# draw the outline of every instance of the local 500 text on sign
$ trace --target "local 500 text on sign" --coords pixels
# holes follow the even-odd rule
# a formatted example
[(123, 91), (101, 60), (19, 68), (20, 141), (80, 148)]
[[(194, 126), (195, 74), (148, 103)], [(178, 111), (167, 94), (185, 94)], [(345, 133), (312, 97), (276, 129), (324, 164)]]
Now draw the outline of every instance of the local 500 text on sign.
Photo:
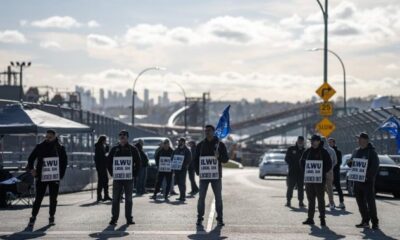
[(61, 180), (60, 179), (60, 178), (59, 157), (49, 157), (43, 159), (43, 163), (41, 179), (42, 182), (57, 181)]
[(319, 160), (306, 160), (305, 167), (304, 183), (322, 183), (323, 175), (323, 162)]
[(213, 156), (203, 156), (201, 157), (200, 158), (200, 167), (199, 171), (200, 179), (202, 180), (219, 179), (219, 173), (218, 164), (218, 160)]
[(121, 156), (119, 157), (114, 157), (113, 160), (113, 176), (114, 180), (132, 180), (132, 162), (133, 160), (131, 156)]
[(366, 173), (368, 165), (368, 159), (366, 159), (354, 158), (352, 161), (352, 165), (351, 170), (350, 170), (348, 179), (352, 181), (363, 182), (365, 182), (366, 178)]
[(182, 168), (183, 163), (184, 159), (184, 156), (182, 155), (174, 155), (172, 160), (171, 169), (174, 170), (181, 170)]
[(171, 157), (160, 157), (159, 164), (159, 172), (171, 172)]

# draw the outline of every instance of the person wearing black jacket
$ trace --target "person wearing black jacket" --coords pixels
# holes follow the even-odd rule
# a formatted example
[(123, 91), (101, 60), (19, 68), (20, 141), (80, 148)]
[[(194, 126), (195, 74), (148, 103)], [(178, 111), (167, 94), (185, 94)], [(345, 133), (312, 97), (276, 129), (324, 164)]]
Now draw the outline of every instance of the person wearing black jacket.
[[(197, 208), (198, 212), (197, 221), (196, 225), (201, 226), (204, 219), (205, 205), (205, 200), (208, 188), (210, 183), (215, 197), (215, 204), (217, 215), (217, 224), (221, 227), (225, 225), (223, 221), (223, 211), (222, 188), (222, 163), (226, 163), (229, 159), (226, 147), (218, 138), (214, 136), (215, 131), (215, 127), (211, 125), (207, 125), (204, 130), (206, 138), (197, 145), (196, 150), (196, 155), (194, 161), (196, 174), (200, 176), (200, 186), (198, 204)], [(214, 171), (214, 166), (215, 168), (218, 171)]]
[(156, 165), (158, 170), (154, 193), (152, 197), (151, 198), (155, 200), (157, 199), (157, 195), (160, 191), (161, 185), (164, 179), (166, 180), (166, 186), (164, 190), (164, 198), (167, 202), (168, 201), (170, 190), (171, 189), (172, 173), (170, 166), (169, 165), (169, 169), (160, 169), (160, 159), (163, 158), (169, 158), (170, 164), (171, 162), (171, 158), (173, 153), (173, 149), (170, 146), (170, 141), (167, 139), (165, 139), (162, 145), (162, 147), (157, 150), (156, 149), (155, 157)]
[(361, 133), (358, 137), (359, 148), (356, 149), (353, 153), (351, 159), (348, 164), (351, 168), (352, 163), (352, 159), (357, 158), (368, 159), (368, 163), (366, 173), (366, 177), (365, 182), (354, 182), (354, 191), (357, 203), (362, 219), (361, 223), (356, 225), (357, 228), (369, 228), (369, 223), (371, 219), (372, 224), (372, 228), (376, 230), (379, 229), (379, 221), (377, 215), (377, 211), (375, 199), (375, 184), (376, 176), (378, 172), (379, 168), (379, 158), (377, 153), (373, 145), (369, 141), (369, 137), (367, 133)]
[(179, 155), (183, 157), (183, 161), (180, 169), (174, 169), (175, 177), (175, 181), (177, 184), (179, 189), (180, 195), (180, 197), (176, 200), (183, 202), (186, 200), (186, 176), (187, 170), (189, 165), (192, 160), (191, 158), (191, 154), (190, 150), (186, 147), (186, 139), (184, 138), (180, 138), (178, 142), (178, 148), (175, 149), (172, 156), (172, 160), (174, 160), (174, 157)]
[(191, 185), (191, 192), (188, 193), (191, 195), (196, 195), (199, 191), (198, 185), (197, 185), (195, 177), (195, 166), (194, 161), (196, 154), (196, 142), (194, 141), (189, 141), (189, 149), (190, 147), (192, 161), (189, 163), (188, 170), (188, 174)]
[(303, 224), (310, 225), (314, 225), (314, 221), (315, 207), (316, 197), (318, 200), (318, 207), (320, 215), (321, 226), (326, 226), (325, 215), (325, 198), (324, 200), (325, 192), (326, 174), (332, 167), (332, 162), (329, 153), (323, 147), (321, 143), (321, 137), (318, 135), (313, 135), (311, 139), (311, 147), (306, 150), (302, 156), (301, 161), (301, 165), (304, 172), (306, 169), (307, 160), (321, 161), (322, 165), (322, 178), (320, 182), (317, 181), (310, 184), (305, 175), (305, 181), (306, 191), (308, 202), (308, 216), (307, 220), (303, 222)]
[[(109, 150), (109, 146), (105, 143), (107, 142), (106, 136), (103, 135), (98, 138), (98, 140), (95, 145), (95, 157), (94, 155), (95, 165), (96, 169), (98, 178), (97, 191), (97, 202), (104, 201), (112, 200), (109, 195), (108, 187), (108, 183), (109, 179), (108, 180), (107, 165), (107, 158), (106, 154), (107, 154)], [(102, 191), (104, 191), (104, 198), (102, 198)]]
[(286, 206), (291, 207), (291, 201), (293, 194), (294, 187), (297, 186), (299, 205), (299, 207), (305, 207), (303, 202), (304, 196), (304, 173), (301, 169), (300, 165), (300, 161), (301, 157), (304, 152), (304, 136), (299, 136), (296, 142), (295, 146), (289, 147), (286, 153), (285, 157), (285, 161), (288, 165), (287, 188), (287, 195), (286, 193), (287, 201)]
[(136, 187), (136, 195), (139, 196), (145, 194), (146, 190), (145, 191), (146, 182), (147, 168), (149, 165), (149, 161), (148, 157), (144, 151), (143, 152), (143, 147), (144, 143), (142, 139), (138, 139), (140, 140), (135, 144), (135, 146), (138, 150), (140, 154), (141, 162), (141, 167), (139, 171), (138, 175), (135, 179)]
[[(136, 147), (129, 144), (128, 140), (129, 134), (126, 130), (122, 130), (119, 134), (119, 142), (117, 146), (112, 147), (108, 156), (108, 163), (107, 165), (110, 175), (113, 176), (113, 188), (112, 211), (112, 217), (109, 225), (116, 225), (119, 217), (120, 207), (120, 203), (122, 192), (124, 192), (125, 196), (125, 214), (126, 220), (128, 225), (136, 223), (133, 221), (132, 212), (132, 205), (133, 183), (133, 178), (137, 175), (140, 170), (141, 166), (141, 161), (139, 152)], [(128, 171), (131, 167), (131, 171), (127, 172), (122, 170), (128, 169)]]
[(343, 209), (345, 209), (344, 198), (343, 193), (340, 182), (340, 167), (342, 164), (342, 153), (338, 148), (336, 144), (336, 140), (333, 138), (329, 138), (328, 141), (329, 145), (333, 148), (336, 154), (337, 158), (337, 162), (333, 169), (334, 179), (334, 183), (333, 181), (336, 191), (338, 192), (340, 204), (339, 204), (338, 208)]
[[(45, 140), (34, 148), (28, 159), (28, 163), (26, 168), (36, 179), (36, 194), (32, 210), (32, 215), (29, 221), (29, 227), (33, 227), (40, 209), (42, 201), (45, 195), (47, 187), (49, 188), (50, 207), (49, 208), (49, 225), (55, 225), (55, 220), (54, 216), (56, 211), (60, 180), (64, 177), (67, 165), (67, 155), (64, 147), (59, 143), (55, 130), (47, 130), (46, 133)], [(37, 162), (35, 168), (35, 160)]]

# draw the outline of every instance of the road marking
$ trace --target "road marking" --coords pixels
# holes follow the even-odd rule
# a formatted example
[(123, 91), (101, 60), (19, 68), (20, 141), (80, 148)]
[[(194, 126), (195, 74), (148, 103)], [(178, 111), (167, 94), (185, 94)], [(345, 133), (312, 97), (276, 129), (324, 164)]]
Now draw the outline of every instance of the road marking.
[(215, 198), (213, 198), (210, 209), (210, 212), (208, 218), (207, 224), (206, 231), (209, 232), (212, 230), (213, 223), (215, 215)]

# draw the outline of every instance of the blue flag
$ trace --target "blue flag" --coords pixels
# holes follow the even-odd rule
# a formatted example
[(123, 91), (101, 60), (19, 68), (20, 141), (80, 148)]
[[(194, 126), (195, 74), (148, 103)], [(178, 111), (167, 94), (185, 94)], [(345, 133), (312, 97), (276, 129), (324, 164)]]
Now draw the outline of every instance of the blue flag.
[(231, 130), (230, 125), (230, 116), (229, 112), (230, 108), (230, 105), (228, 105), (223, 112), (220, 118), (216, 128), (214, 136), (215, 135), (218, 139), (222, 139), (228, 136)]
[(400, 153), (400, 123), (398, 119), (394, 116), (392, 116), (386, 120), (379, 128), (379, 130), (388, 132), (391, 135), (396, 138), (397, 148), (397, 153)]

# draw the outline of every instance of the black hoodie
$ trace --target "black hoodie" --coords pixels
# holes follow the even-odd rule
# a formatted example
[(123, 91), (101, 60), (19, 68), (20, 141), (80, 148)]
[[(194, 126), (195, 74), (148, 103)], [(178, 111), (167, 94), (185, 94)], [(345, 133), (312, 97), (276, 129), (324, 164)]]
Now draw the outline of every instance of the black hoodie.
[[(363, 149), (359, 148), (356, 149), (353, 153), (351, 159), (355, 158), (368, 159), (368, 164), (366, 174), (366, 179), (365, 183), (370, 183), (374, 182), (379, 169), (379, 158), (377, 153), (375, 150), (374, 146), (370, 143), (368, 143), (367, 147)], [(351, 167), (352, 161), (347, 164)], [(359, 184), (357, 183), (362, 184), (364, 183), (358, 182), (355, 183)]]
[(323, 144), (322, 144), (317, 148), (315, 148), (311, 147), (306, 150), (302, 156), (301, 160), (301, 164), (302, 170), (304, 173), (306, 160), (318, 160), (323, 162), (323, 179), (322, 183), (323, 185), (326, 181), (326, 174), (332, 167), (332, 162), (329, 154), (328, 151), (323, 148)]
[(56, 140), (51, 142), (45, 141), (37, 145), (33, 150), (28, 159), (27, 171), (33, 170), (35, 161), (37, 158), (36, 171), (37, 173), (36, 178), (40, 180), (43, 166), (43, 159), (47, 157), (54, 157), (59, 156), (59, 161), (60, 181), (64, 177), (68, 161), (67, 160), (67, 155), (64, 147), (59, 142), (56, 137)]
[(196, 149), (196, 153), (194, 161), (195, 169), (197, 175), (199, 175), (200, 165), (200, 157), (203, 156), (215, 156), (215, 152), (218, 151), (219, 155), (218, 162), (219, 174), (219, 178), (222, 178), (222, 163), (226, 163), (230, 160), (229, 159), (226, 147), (224, 143), (220, 142), (218, 138), (214, 137), (212, 141), (208, 141), (207, 138), (202, 141), (197, 145)]

